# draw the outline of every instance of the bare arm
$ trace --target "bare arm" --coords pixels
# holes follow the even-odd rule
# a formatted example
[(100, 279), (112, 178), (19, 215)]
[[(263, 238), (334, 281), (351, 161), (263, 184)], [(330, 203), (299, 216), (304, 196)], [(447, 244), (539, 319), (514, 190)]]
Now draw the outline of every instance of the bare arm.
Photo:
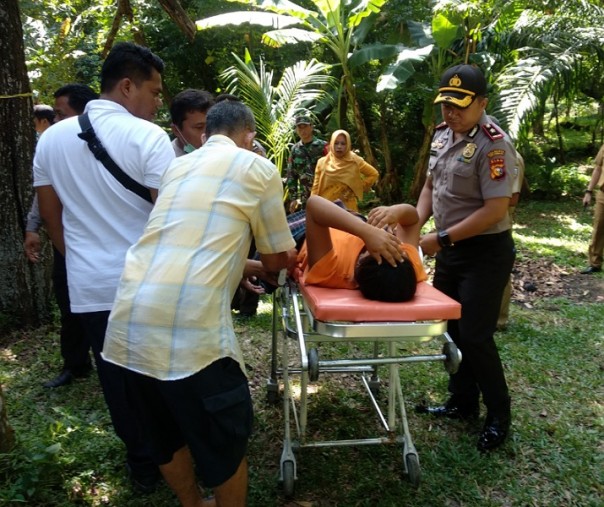
[[(509, 205), (510, 197), (497, 197), (499, 198), (488, 199), (484, 201), (484, 205), (460, 222), (446, 230), (453, 243), (481, 234), (495, 224), (502, 220), (506, 215)], [(431, 255), (437, 252), (441, 249), (438, 243), (437, 237), (437, 233), (431, 233), (424, 235), (421, 239), (420, 244), (424, 253)]]
[(427, 178), (425, 183), (423, 187), (416, 207), (418, 212), (420, 229), (426, 223), (432, 214), (432, 190), (433, 190), (431, 178)]
[(65, 255), (65, 247), (63, 234), (62, 213), (62, 204), (52, 186), (48, 185), (46, 186), (41, 186), (36, 189), (39, 201), (40, 215), (46, 227), (49, 236), (56, 249), (63, 255)]
[(307, 202), (306, 213), (306, 238), (308, 250), (308, 262), (311, 267), (333, 248), (329, 231), (330, 227), (344, 231), (361, 238), (364, 242), (369, 253), (380, 263), (384, 259), (393, 266), (398, 262), (402, 261), (402, 255), (399, 247), (400, 241), (396, 236), (382, 229), (375, 227), (364, 222), (344, 209), (319, 196), (311, 196)]
[(375, 208), (369, 213), (368, 220), (369, 224), (379, 228), (387, 227), (398, 236), (401, 241), (413, 245), (417, 247), (419, 243), (419, 233), (420, 231), (418, 214), (416, 208), (408, 204), (399, 204), (391, 206), (382, 206)]

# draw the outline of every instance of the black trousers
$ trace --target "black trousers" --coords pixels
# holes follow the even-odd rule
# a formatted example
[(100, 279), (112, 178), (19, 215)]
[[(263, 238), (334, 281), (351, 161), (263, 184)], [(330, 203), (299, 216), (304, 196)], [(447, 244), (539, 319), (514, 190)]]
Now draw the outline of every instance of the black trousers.
[(139, 477), (146, 476), (153, 476), (158, 474), (157, 466), (152, 462), (150, 450), (147, 445), (127, 394), (125, 369), (106, 361), (101, 356), (110, 311), (102, 311), (79, 314), (92, 347), (100, 383), (116, 434), (125, 444), (127, 452), (127, 462), (135, 476)]
[(71, 313), (67, 281), (67, 276), (64, 256), (57, 250), (53, 248), (53, 271), (52, 276), (54, 293), (60, 313), (61, 330), (60, 335), (60, 348), (63, 361), (63, 370), (69, 370), (77, 376), (86, 374), (92, 367), (89, 351), (90, 345), (83, 328), (79, 315)]
[(446, 248), (437, 254), (433, 286), (462, 304), (462, 315), (459, 320), (449, 321), (449, 334), (462, 352), (462, 361), (458, 372), (450, 376), (449, 387), (453, 400), (461, 407), (477, 405), (481, 393), (489, 415), (508, 417), (510, 410), (510, 399), (503, 369), (494, 337), (503, 292), (511, 272), (515, 257), (514, 243), (509, 230), (500, 234), (481, 235), (458, 242), (454, 246)]

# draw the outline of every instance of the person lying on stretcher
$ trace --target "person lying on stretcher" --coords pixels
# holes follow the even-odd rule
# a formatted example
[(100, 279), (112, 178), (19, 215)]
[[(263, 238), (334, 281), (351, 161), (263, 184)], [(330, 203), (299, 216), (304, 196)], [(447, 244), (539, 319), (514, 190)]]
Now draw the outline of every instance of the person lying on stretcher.
[(399, 302), (411, 300), (415, 293), (417, 283), (427, 279), (418, 251), (419, 235), (418, 214), (413, 206), (406, 204), (377, 207), (370, 212), (366, 222), (330, 201), (318, 196), (310, 196), (306, 206), (306, 240), (298, 255), (298, 267), (302, 283), (332, 288), (359, 289), (365, 298), (387, 302)]

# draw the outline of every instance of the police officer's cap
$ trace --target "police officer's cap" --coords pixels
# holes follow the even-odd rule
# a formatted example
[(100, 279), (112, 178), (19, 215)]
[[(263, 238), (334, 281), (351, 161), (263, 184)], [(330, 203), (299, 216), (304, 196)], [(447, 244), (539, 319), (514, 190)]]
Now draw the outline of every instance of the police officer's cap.
[(439, 87), (439, 93), (433, 104), (445, 103), (453, 105), (460, 108), (468, 108), (477, 96), (482, 96), (486, 95), (487, 87), (486, 79), (480, 69), (472, 65), (463, 64), (452, 67), (445, 71), (441, 79)]
[(309, 114), (305, 113), (304, 113), (297, 115), (295, 118), (295, 125), (297, 126), (303, 124), (308, 124), (308, 125), (312, 124), (312, 122)]

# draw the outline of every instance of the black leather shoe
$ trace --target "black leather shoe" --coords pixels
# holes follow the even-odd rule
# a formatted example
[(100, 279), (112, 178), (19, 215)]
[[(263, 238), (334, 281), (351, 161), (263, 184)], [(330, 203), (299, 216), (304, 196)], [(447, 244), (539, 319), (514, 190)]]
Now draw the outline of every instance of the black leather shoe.
[(438, 417), (445, 417), (450, 419), (463, 420), (470, 420), (477, 419), (479, 415), (479, 409), (478, 405), (474, 405), (467, 407), (462, 407), (453, 402), (449, 401), (444, 404), (445, 405), (432, 407), (425, 405), (420, 405), (416, 406), (416, 411), (419, 413), (426, 413)]
[(482, 432), (477, 443), (477, 447), (479, 451), (484, 452), (497, 448), (504, 442), (508, 435), (510, 428), (510, 417), (495, 417), (487, 416)]
[(580, 271), (580, 274), (590, 274), (597, 273), (602, 271), (602, 268), (600, 267), (590, 266)]
[(67, 385), (72, 382), (74, 377), (70, 370), (63, 370), (60, 375), (55, 378), (44, 383), (42, 387), (49, 388), (55, 388)]

